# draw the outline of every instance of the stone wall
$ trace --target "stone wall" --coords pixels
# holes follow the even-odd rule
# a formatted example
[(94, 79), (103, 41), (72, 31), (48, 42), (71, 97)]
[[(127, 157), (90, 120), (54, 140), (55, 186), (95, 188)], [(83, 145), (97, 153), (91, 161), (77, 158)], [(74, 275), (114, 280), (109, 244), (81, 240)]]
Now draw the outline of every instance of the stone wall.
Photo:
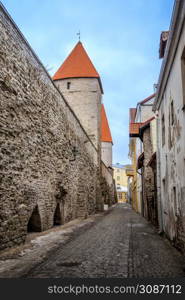
[[(59, 210), (61, 218), (61, 224), (77, 217), (85, 217), (95, 212), (97, 208), (102, 209), (102, 201), (100, 184), (101, 178), (99, 162), (99, 154), (81, 125), (79, 121), (65, 100), (60, 91), (56, 88), (47, 72), (14, 23), (0, 5), (0, 96), (0, 206), (0, 249), (20, 243), (24, 241), (28, 230), (34, 226), (40, 231), (50, 228), (56, 223), (56, 216)], [(35, 224), (29, 224), (30, 217)]]
[(110, 206), (118, 201), (117, 200), (115, 181), (113, 179), (113, 171), (112, 169), (108, 169), (104, 163), (102, 161), (101, 163), (101, 172), (102, 176), (101, 181), (101, 188), (102, 196), (104, 203), (104, 204), (108, 204)]
[(157, 207), (156, 190), (155, 181), (155, 177), (156, 175), (152, 169), (148, 164), (151, 159), (153, 152), (152, 142), (151, 137), (151, 132), (152, 128), (149, 126), (144, 130), (143, 135), (143, 145), (144, 155), (143, 168), (142, 177), (143, 195), (144, 213), (144, 217), (155, 225), (157, 226), (158, 224)]

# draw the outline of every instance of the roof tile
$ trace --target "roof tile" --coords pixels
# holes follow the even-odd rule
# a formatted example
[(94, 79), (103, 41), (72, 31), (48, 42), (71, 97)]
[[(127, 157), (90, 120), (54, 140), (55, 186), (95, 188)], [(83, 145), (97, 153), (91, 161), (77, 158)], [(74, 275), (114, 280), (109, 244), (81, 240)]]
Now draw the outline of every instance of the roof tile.
[(56, 80), (68, 78), (89, 77), (93, 77), (98, 78), (100, 77), (94, 66), (91, 61), (81, 42), (78, 42), (72, 51), (57, 71), (53, 76), (53, 80)]
[(139, 130), (143, 123), (130, 123), (129, 126), (129, 136), (132, 137), (139, 137)]

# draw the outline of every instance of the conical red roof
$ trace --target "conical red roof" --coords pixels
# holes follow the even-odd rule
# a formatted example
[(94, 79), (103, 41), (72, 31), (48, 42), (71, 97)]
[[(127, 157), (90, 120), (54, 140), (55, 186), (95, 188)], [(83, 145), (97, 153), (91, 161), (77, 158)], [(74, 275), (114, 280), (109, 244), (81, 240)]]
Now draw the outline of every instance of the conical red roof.
[(108, 122), (104, 106), (102, 103), (101, 114), (101, 141), (104, 142), (109, 142), (113, 143), (111, 133)]
[(78, 42), (72, 51), (54, 75), (52, 80), (57, 80), (61, 79), (70, 78), (87, 77), (100, 78), (99, 74), (98, 73), (92, 63), (90, 59), (81, 42)]

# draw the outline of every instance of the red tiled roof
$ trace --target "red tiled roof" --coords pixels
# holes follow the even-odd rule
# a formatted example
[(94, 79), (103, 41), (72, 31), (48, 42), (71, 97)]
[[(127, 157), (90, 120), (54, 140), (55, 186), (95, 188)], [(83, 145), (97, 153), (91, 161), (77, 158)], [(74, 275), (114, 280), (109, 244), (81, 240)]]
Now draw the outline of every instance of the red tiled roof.
[(130, 115), (130, 123), (134, 123), (136, 112), (137, 109), (135, 108), (131, 108), (129, 109)]
[(129, 126), (129, 136), (132, 137), (139, 137), (139, 130), (143, 123), (130, 123)]
[(151, 95), (143, 100), (137, 103), (140, 104), (144, 104), (150, 100), (155, 97), (156, 94), (155, 93)]
[(101, 141), (104, 142), (109, 142), (113, 143), (111, 133), (108, 122), (104, 106), (102, 103), (101, 112)]
[(72, 51), (57, 71), (53, 76), (53, 80), (63, 79), (65, 78), (86, 77), (93, 77), (98, 78), (100, 77), (94, 66), (91, 61), (81, 42), (78, 42)]

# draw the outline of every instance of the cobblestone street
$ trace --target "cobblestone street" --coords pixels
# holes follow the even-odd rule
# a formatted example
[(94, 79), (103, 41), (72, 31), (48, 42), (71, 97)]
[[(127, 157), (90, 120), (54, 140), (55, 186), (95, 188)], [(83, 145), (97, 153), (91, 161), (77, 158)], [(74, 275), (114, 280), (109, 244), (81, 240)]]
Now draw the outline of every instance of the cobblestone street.
[(94, 225), (87, 229), (77, 231), (71, 240), (61, 247), (60, 246), (54, 251), (50, 255), (45, 261), (28, 272), (27, 277), (48, 277), (52, 278), (63, 277), (135, 277), (184, 277), (184, 261), (180, 253), (170, 245), (168, 241), (158, 235), (154, 229), (147, 221), (137, 214), (126, 204), (119, 204), (107, 214), (96, 221)]

